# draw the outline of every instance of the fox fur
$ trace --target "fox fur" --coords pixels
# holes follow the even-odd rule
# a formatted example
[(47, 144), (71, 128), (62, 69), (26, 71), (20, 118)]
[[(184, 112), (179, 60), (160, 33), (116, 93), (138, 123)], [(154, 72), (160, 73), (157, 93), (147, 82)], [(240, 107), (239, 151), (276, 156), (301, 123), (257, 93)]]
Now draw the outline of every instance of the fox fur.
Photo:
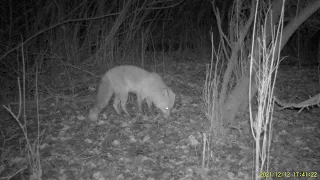
[(138, 108), (142, 112), (142, 101), (146, 100), (150, 112), (152, 109), (152, 104), (153, 104), (162, 111), (163, 115), (167, 118), (170, 116), (170, 112), (174, 105), (175, 101), (175, 93), (168, 87), (166, 85), (160, 76), (156, 73), (152, 73), (140, 68), (134, 66), (124, 65), (115, 67), (106, 72), (106, 73), (103, 77), (98, 89), (96, 100), (94, 106), (90, 109), (88, 118), (92, 121), (97, 121), (101, 112), (108, 104), (114, 94), (114, 98), (113, 107), (119, 115), (121, 112), (119, 105), (126, 115), (130, 116), (126, 108), (126, 104), (128, 97), (128, 93), (133, 93), (137, 95)]

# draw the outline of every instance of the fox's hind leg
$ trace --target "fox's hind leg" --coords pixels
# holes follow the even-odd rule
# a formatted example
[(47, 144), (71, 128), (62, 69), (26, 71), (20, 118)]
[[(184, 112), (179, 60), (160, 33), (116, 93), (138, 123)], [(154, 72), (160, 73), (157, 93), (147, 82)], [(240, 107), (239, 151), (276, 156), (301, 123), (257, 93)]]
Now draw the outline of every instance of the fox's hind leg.
[(109, 101), (113, 94), (113, 90), (112, 89), (108, 89), (108, 83), (102, 82), (99, 86), (97, 95), (95, 104), (94, 105), (89, 111), (89, 115), (88, 117), (90, 121), (97, 121), (99, 117), (100, 112), (106, 107)]

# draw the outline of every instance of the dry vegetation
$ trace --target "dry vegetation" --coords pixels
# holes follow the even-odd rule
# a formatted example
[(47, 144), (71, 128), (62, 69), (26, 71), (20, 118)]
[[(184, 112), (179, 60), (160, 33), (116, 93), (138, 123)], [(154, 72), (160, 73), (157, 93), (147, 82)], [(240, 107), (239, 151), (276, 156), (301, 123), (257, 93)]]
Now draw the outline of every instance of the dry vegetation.
[[(253, 1), (237, 0), (196, 1), (192, 0), (170, 1), (139, 0), (117, 1), (17, 1), (4, 0), (1, 5), (0, 92), (0, 179), (118, 179), (181, 179), (259, 179), (278, 176), (298, 176), (298, 171), (310, 172), (308, 176), (320, 176), (319, 120), (320, 114), (319, 106), (320, 78), (320, 37), (320, 29), (318, 24), (320, 1), (294, 0), (274, 0), (272, 5), (266, 0)], [(100, 77), (110, 68), (122, 64), (134, 65), (159, 73), (177, 95), (175, 107), (168, 120), (160, 116), (148, 116), (137, 112), (136, 96), (131, 96), (127, 106), (132, 118), (117, 114), (108, 106), (97, 123), (88, 122), (87, 113), (93, 102)], [(274, 106), (274, 94), (284, 107)], [(265, 172), (284, 172), (277, 174)]]

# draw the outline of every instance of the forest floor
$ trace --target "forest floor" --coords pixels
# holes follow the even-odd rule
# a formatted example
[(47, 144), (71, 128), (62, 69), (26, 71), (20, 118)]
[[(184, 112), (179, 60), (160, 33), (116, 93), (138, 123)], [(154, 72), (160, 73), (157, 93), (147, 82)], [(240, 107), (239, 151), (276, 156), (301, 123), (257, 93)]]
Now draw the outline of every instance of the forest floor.
[[(95, 96), (94, 87), (97, 85), (88, 78), (83, 78), (80, 74), (78, 82), (82, 84), (75, 95), (60, 94), (39, 103), (39, 116), (41, 134), (40, 139), (40, 154), (42, 173), (42, 179), (77, 180), (85, 179), (104, 180), (197, 180), (252, 179), (254, 168), (254, 140), (251, 133), (248, 113), (238, 115), (234, 124), (237, 128), (229, 128), (228, 132), (223, 139), (214, 139), (210, 147), (210, 153), (204, 163), (206, 168), (202, 168), (203, 140), (204, 133), (208, 134), (210, 124), (203, 112), (204, 108), (202, 97), (206, 69), (205, 64), (194, 62), (181, 62), (170, 65), (165, 72), (159, 73), (167, 84), (177, 94), (176, 103), (170, 117), (166, 120), (158, 111), (154, 116), (138, 113), (135, 96), (130, 97), (127, 106), (129, 112), (133, 116), (118, 115), (110, 104), (100, 116), (100, 120), (96, 122), (88, 122), (87, 117), (88, 109), (92, 106)], [(270, 153), (269, 172), (273, 172), (271, 180), (286, 176), (291, 176), (285, 179), (301, 179), (296, 172), (311, 172), (302, 179), (318, 179), (306, 176), (320, 176), (320, 108), (316, 107), (300, 112), (294, 109), (281, 110), (275, 106), (273, 117), (273, 127)], [(12, 179), (27, 179), (32, 173), (25, 147), (25, 139), (19, 126), (2, 107), (0, 125), (1, 133), (0, 142), (1, 146), (0, 179), (12, 176)], [(316, 67), (306, 67), (300, 68), (285, 65), (280, 67), (275, 92), (278, 99), (287, 102), (301, 102), (320, 92), (319, 74)], [(37, 135), (37, 116), (35, 105), (27, 107), (27, 123), (29, 138), (32, 143)]]

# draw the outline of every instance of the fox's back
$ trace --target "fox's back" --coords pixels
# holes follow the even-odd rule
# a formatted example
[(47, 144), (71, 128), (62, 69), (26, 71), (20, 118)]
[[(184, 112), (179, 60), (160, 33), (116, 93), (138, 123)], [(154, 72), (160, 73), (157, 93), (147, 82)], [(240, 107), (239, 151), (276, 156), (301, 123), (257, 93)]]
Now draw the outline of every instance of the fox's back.
[(115, 91), (120, 90), (124, 90), (132, 92), (136, 92), (140, 91), (140, 88), (145, 86), (147, 84), (145, 84), (152, 75), (154, 73), (151, 73), (145, 70), (135, 66), (125, 65), (123, 66), (118, 66), (108, 71), (103, 78), (103, 81), (108, 80), (111, 84)]
[(124, 77), (129, 78), (134, 81), (139, 81), (141, 77), (146, 77), (146, 76), (151, 73), (147, 71), (138, 67), (134, 66), (126, 65), (121, 65), (123, 66), (118, 66), (111, 69), (106, 73), (106, 75), (113, 78), (117, 76), (117, 77), (124, 78)]
[(112, 69), (107, 72), (103, 79), (107, 79), (109, 80), (112, 87), (115, 91), (122, 91), (124, 90), (129, 92), (138, 93), (144, 96), (152, 95), (154, 93), (159, 93), (156, 91), (161, 91), (162, 89), (167, 87), (161, 77), (156, 73), (152, 73), (138, 67), (134, 66), (126, 65), (122, 65), (124, 66), (118, 66)]

